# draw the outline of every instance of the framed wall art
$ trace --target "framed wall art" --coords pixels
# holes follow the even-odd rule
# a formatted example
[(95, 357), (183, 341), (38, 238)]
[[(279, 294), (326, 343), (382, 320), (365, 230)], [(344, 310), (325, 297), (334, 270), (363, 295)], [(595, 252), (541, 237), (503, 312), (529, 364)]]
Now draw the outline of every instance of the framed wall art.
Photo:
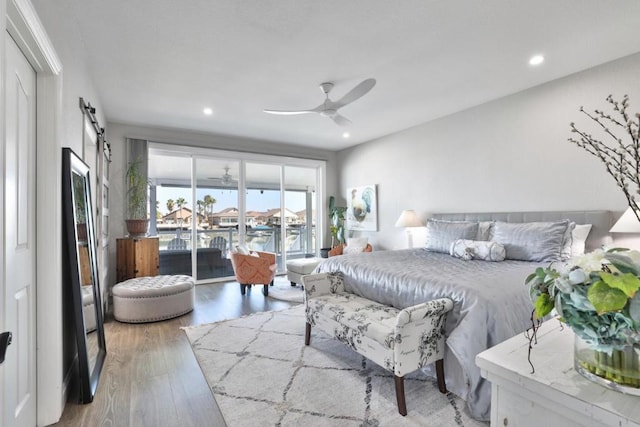
[(351, 231), (377, 231), (377, 192), (376, 185), (367, 185), (359, 187), (355, 187), (347, 189), (347, 210), (346, 215), (347, 229)]

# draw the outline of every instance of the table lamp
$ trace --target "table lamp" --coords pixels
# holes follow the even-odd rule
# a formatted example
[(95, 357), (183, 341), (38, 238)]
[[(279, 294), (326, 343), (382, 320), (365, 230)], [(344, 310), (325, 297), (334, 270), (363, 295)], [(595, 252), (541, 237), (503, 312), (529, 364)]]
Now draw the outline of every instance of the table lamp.
[(632, 209), (629, 207), (624, 213), (617, 221), (609, 231), (612, 233), (640, 233), (640, 223)]
[(396, 227), (405, 227), (407, 232), (408, 238), (408, 247), (413, 249), (413, 237), (410, 228), (415, 227), (420, 227), (424, 225), (417, 215), (414, 210), (403, 210), (401, 214), (395, 224)]

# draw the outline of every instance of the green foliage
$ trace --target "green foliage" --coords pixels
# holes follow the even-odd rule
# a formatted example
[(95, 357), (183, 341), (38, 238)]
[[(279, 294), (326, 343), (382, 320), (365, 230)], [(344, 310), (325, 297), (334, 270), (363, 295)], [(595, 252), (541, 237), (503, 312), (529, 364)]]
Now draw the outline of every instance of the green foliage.
[(148, 182), (141, 169), (141, 162), (135, 161), (130, 163), (126, 173), (127, 191), (128, 213), (129, 219), (147, 219), (147, 194)]
[(593, 305), (598, 315), (608, 312), (618, 311), (623, 309), (626, 304), (628, 299), (624, 292), (620, 290), (607, 285), (604, 280), (599, 280), (594, 283), (588, 288), (587, 295), (588, 299)]
[(630, 343), (640, 343), (640, 280), (638, 273), (640, 269), (640, 252), (617, 248), (606, 252), (599, 250), (571, 260), (566, 264), (557, 266), (551, 265), (545, 268), (538, 268), (526, 278), (525, 283), (529, 286), (535, 309), (536, 315), (541, 318), (549, 314), (555, 308), (562, 320), (581, 338), (599, 351), (609, 351), (620, 348)]
[(344, 222), (345, 218), (344, 216), (346, 212), (346, 207), (339, 207), (335, 206), (335, 200), (334, 196), (330, 196), (329, 201), (329, 212), (328, 210), (330, 221), (330, 232), (332, 236), (332, 246), (339, 244), (345, 243), (346, 239), (344, 233)]
[(72, 184), (73, 186), (73, 195), (75, 203), (75, 208), (74, 210), (76, 223), (81, 224), (86, 223), (86, 205), (85, 182), (84, 177), (80, 176), (76, 174), (73, 174)]
[(535, 304), (535, 312), (538, 319), (542, 319), (552, 311), (554, 307), (554, 304), (548, 294), (540, 294), (536, 300), (534, 306)]
[(640, 288), (640, 279), (633, 274), (629, 273), (619, 274), (615, 274), (604, 272), (600, 273), (601, 279), (611, 288), (618, 289), (624, 293), (626, 300), (626, 297), (632, 298), (635, 294)]

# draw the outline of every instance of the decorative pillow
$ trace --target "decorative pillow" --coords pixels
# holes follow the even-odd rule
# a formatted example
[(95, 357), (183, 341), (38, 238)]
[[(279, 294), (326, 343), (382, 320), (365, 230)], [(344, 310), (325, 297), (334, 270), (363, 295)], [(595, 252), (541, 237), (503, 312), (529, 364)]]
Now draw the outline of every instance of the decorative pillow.
[(502, 261), (505, 259), (506, 253), (504, 246), (500, 243), (489, 241), (483, 241), (459, 239), (451, 243), (450, 253), (452, 256), (466, 260), (472, 260), (472, 259), (488, 261)]
[(568, 226), (563, 237), (563, 245), (561, 253), (561, 260), (568, 260), (572, 255), (572, 248), (573, 238), (572, 234), (575, 228), (576, 224), (575, 222), (567, 220), (569, 221)]
[(505, 246), (507, 259), (542, 262), (543, 261), (557, 261), (561, 259), (561, 255), (565, 233), (569, 224), (568, 220), (557, 222), (540, 222), (518, 223), (509, 223), (497, 221), (494, 226), (494, 235), (492, 240)]
[(585, 254), (585, 246), (586, 240), (589, 234), (593, 224), (576, 224), (572, 234), (571, 256), (579, 256)]
[(236, 248), (236, 250), (239, 254), (244, 255), (249, 255), (250, 253), (250, 251), (246, 245), (237, 245)]
[(349, 238), (345, 247), (344, 247), (342, 252), (343, 254), (363, 252), (366, 247), (368, 243), (368, 237), (360, 237), (358, 238)]
[(487, 241), (491, 240), (494, 225), (495, 221), (481, 221), (477, 224), (479, 224), (476, 240)]
[(426, 249), (434, 252), (449, 253), (451, 245), (455, 240), (462, 239), (475, 239), (478, 231), (478, 222), (450, 221), (432, 219), (428, 219), (426, 227), (427, 231), (427, 236)]

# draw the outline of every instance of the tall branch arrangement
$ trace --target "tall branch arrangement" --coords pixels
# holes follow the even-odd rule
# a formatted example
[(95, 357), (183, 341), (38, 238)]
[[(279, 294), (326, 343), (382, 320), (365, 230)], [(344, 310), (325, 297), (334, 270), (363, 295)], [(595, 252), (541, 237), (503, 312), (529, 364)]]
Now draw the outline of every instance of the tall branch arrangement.
[(571, 125), (571, 131), (578, 134), (579, 138), (569, 138), (570, 142), (574, 143), (602, 161), (607, 171), (614, 179), (617, 185), (623, 192), (629, 205), (640, 222), (640, 143), (639, 139), (640, 113), (630, 116), (628, 112), (629, 106), (629, 97), (625, 94), (621, 102), (615, 101), (610, 94), (606, 99), (614, 113), (609, 114), (601, 110), (594, 110), (593, 114), (586, 111), (580, 106), (580, 111), (596, 123), (600, 127), (603, 134), (602, 140), (597, 139), (592, 135), (577, 128), (572, 121)]

